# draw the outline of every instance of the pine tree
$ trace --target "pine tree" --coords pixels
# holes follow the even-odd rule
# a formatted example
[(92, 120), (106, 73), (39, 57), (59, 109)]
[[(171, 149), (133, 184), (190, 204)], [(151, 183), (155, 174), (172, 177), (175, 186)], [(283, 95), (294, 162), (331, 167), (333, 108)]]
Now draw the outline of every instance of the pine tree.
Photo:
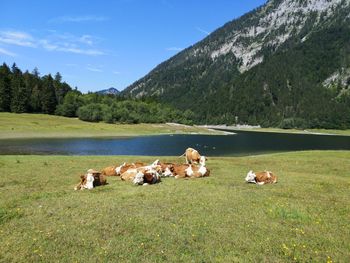
[(20, 113), (27, 112), (28, 108), (28, 96), (23, 77), (21, 70), (17, 68), (16, 64), (14, 63), (12, 67), (11, 88), (11, 92), (12, 96), (11, 101), (11, 111), (13, 112)]
[(8, 66), (4, 63), (0, 68), (0, 111), (10, 111), (11, 99), (11, 72)]
[(30, 98), (30, 107), (33, 112), (41, 112), (41, 88), (42, 84), (41, 83), (40, 74), (37, 68), (35, 68), (32, 73), (33, 81)]
[(56, 98), (54, 85), (54, 81), (51, 75), (50, 74), (48, 75), (43, 77), (43, 84), (41, 98), (42, 109), (43, 113), (53, 114), (55, 111), (57, 103)]

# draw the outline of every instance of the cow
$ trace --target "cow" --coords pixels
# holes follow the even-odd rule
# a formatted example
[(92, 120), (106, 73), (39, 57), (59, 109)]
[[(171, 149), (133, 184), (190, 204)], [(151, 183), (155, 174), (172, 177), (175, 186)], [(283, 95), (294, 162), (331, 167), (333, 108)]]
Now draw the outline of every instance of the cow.
[(188, 169), (189, 165), (190, 164), (175, 164), (173, 168), (174, 169), (173, 174), (174, 174), (176, 179), (179, 178), (185, 178), (186, 176), (186, 169)]
[[(141, 172), (143, 173), (148, 170), (155, 170), (159, 173), (161, 173), (161, 169), (159, 160), (157, 160), (150, 165), (138, 167), (135, 167), (135, 165), (131, 166), (124, 172), (120, 175), (121, 180), (128, 181), (132, 181), (135, 177), (137, 173)], [(123, 170), (122, 168), (121, 171)]]
[(198, 151), (192, 148), (187, 148), (185, 152), (179, 157), (185, 156), (186, 164), (199, 163), (201, 155), (200, 155)]
[(174, 175), (174, 164), (172, 163), (164, 163), (160, 162), (159, 164), (161, 172), (160, 172), (162, 177), (173, 177)]
[(185, 177), (194, 178), (205, 177), (210, 175), (210, 170), (205, 167), (205, 162), (204, 165), (202, 164), (198, 166), (199, 165), (187, 164), (175, 165), (174, 168), (174, 174), (176, 179), (181, 178), (187, 178)]
[(154, 184), (160, 182), (160, 175), (157, 170), (153, 169), (147, 169), (149, 170), (144, 170), (137, 172), (137, 173), (133, 179), (133, 183), (136, 185), (145, 185)]
[(118, 166), (115, 168), (115, 172), (116, 176), (119, 176), (128, 170), (128, 169), (142, 167), (148, 165), (146, 164), (141, 162), (129, 163), (131, 164), (127, 163), (124, 162), (122, 165)]
[(92, 170), (94, 169), (89, 169), (87, 172), (87, 174), (83, 175), (80, 176), (80, 180), (79, 184), (73, 189), (76, 190), (93, 189), (94, 187), (107, 184), (107, 182), (104, 175), (103, 175), (98, 171)]
[(186, 175), (189, 177), (197, 178), (202, 177), (206, 177), (210, 175), (210, 170), (208, 169), (203, 165), (198, 166), (194, 165), (191, 164), (186, 170)]
[(110, 167), (103, 168), (101, 172), (101, 174), (103, 174), (105, 176), (118, 176), (117, 171), (116, 173), (116, 169), (117, 167), (115, 166), (108, 166)]
[(272, 172), (268, 171), (258, 172), (254, 173), (253, 171), (249, 171), (245, 179), (246, 182), (249, 183), (254, 183), (260, 185), (271, 183), (277, 183), (277, 176), (275, 176)]

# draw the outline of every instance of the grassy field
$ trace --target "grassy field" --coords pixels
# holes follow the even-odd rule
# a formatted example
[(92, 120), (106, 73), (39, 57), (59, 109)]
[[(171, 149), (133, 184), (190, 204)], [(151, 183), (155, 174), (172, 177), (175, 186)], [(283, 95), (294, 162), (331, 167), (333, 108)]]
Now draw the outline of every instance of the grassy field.
[(44, 138), (80, 137), (93, 137), (116, 136), (127, 136), (148, 135), (163, 134), (190, 133), (213, 134), (222, 134), (219, 132), (213, 131), (203, 128), (179, 125), (161, 124), (132, 124), (134, 125), (122, 124), (92, 123), (81, 121), (75, 118), (70, 118), (41, 114), (26, 114), (0, 113), (0, 139), (15, 138)]
[[(155, 157), (73, 156), (0, 156), (0, 244), (0, 262), (350, 262), (350, 172), (350, 151), (310, 151), (234, 158), (210, 158), (207, 163), (211, 171), (211, 177), (192, 180), (178, 180), (166, 177), (160, 184), (148, 186), (135, 186), (115, 178), (109, 178), (109, 185), (88, 191), (72, 191), (78, 180), (78, 175), (89, 168), (100, 169), (109, 165), (138, 160), (152, 162)], [(251, 169), (256, 170), (270, 169), (279, 176), (279, 183), (275, 185), (258, 186), (244, 183), (245, 174)], [(162, 161), (180, 161), (177, 157), (168, 157)]]

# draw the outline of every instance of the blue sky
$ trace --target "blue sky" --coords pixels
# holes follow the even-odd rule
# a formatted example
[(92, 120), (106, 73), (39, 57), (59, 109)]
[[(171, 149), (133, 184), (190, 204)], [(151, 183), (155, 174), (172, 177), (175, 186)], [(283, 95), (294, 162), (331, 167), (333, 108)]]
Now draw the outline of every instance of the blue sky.
[(66, 82), (84, 92), (114, 87), (121, 90), (145, 75), (158, 64), (171, 57), (181, 50), (205, 38), (208, 34), (224, 24), (265, 3), (265, 0), (240, 1), (236, 0), (152, 0), (68, 1), (64, 0), (56, 1), (35, 0), (29, 1), (10, 0), (1, 2), (0, 43), (0, 63), (5, 62), (11, 66), (14, 61), (23, 70), (31, 71), (37, 66), (41, 75), (60, 72)]

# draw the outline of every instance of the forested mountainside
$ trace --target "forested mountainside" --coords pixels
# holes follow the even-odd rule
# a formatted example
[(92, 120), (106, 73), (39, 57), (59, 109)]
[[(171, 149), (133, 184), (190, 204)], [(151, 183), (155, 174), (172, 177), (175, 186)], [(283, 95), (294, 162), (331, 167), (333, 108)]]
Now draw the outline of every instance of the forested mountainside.
[(239, 18), (228, 23), (215, 31), (203, 40), (179, 53), (161, 64), (144, 77), (125, 89), (123, 95), (141, 97), (153, 96), (180, 109), (191, 109), (195, 114), (195, 123), (227, 124), (238, 123), (259, 124), (263, 126), (298, 127), (350, 128), (350, 0), (270, 0), (264, 5)]

